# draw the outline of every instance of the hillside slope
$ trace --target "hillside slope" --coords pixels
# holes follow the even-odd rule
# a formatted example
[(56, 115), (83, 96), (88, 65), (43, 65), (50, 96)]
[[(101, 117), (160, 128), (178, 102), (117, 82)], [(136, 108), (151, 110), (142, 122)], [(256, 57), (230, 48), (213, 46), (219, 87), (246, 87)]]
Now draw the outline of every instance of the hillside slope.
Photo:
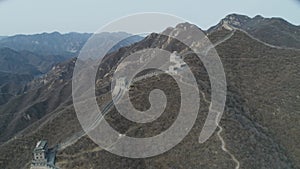
[[(300, 51), (294, 45), (286, 48), (284, 44), (268, 45), (266, 40), (240, 28), (231, 29), (222, 23), (220, 26), (210, 29), (208, 37), (214, 45), (222, 61), (226, 74), (228, 91), (225, 111), (217, 130), (207, 142), (200, 144), (198, 138), (209, 108), (210, 94), (210, 82), (205, 68), (200, 60), (192, 53), (185, 56), (184, 60), (189, 66), (197, 79), (198, 87), (201, 92), (201, 106), (194, 127), (183, 141), (171, 150), (158, 156), (144, 159), (131, 159), (114, 155), (102, 149), (95, 144), (84, 134), (78, 121), (72, 104), (71, 93), (71, 82), (75, 59), (57, 65), (44, 76), (34, 80), (26, 86), (28, 91), (25, 93), (13, 98), (7, 103), (0, 107), (0, 142), (0, 168), (12, 169), (29, 167), (31, 159), (31, 152), (38, 140), (45, 139), (49, 141), (50, 145), (59, 145), (60, 149), (57, 156), (57, 166), (62, 169), (109, 168), (119, 169), (140, 168), (144, 169), (159, 168), (182, 168), (187, 169), (204, 168), (215, 169), (220, 168), (253, 169), (264, 168), (269, 169), (300, 168), (300, 126), (298, 125), (300, 117), (299, 97), (300, 69)], [(149, 92), (157, 87), (166, 93), (168, 101), (167, 108), (160, 118), (147, 125), (133, 123), (121, 116), (113, 106), (108, 109), (105, 118), (113, 128), (126, 135), (142, 137), (155, 135), (168, 128), (174, 121), (178, 113), (180, 102), (178, 88), (173, 78), (166, 74), (161, 74), (132, 84), (133, 88), (130, 92), (131, 100), (138, 110), (146, 110), (150, 105), (148, 100)], [(99, 69), (96, 81), (96, 90), (97, 100), (101, 110), (111, 102), (110, 83), (114, 72), (120, 62), (128, 55), (142, 49), (153, 48), (160, 48), (171, 52), (176, 51), (180, 54), (186, 53), (190, 49), (179, 41), (159, 34), (153, 33), (141, 41), (114, 51), (105, 56), (102, 69)], [(188, 23), (183, 23), (174, 28), (169, 28), (167, 32), (180, 34), (189, 29), (200, 29)], [(274, 31), (279, 38), (285, 38), (286, 34)], [(248, 17), (241, 18), (244, 23), (250, 22)], [(265, 30), (255, 28), (260, 34), (264, 34)], [(277, 30), (281, 30), (278, 25), (273, 25)], [(286, 29), (290, 29), (289, 25), (285, 25)], [(278, 45), (282, 47), (272, 47)]]

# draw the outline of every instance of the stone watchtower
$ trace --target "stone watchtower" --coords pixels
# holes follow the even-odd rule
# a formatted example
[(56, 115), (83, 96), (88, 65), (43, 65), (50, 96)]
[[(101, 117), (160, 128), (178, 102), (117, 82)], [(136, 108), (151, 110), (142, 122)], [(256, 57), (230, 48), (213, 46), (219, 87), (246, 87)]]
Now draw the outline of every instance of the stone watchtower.
[(116, 82), (115, 87), (112, 93), (113, 97), (117, 96), (120, 91), (128, 89), (127, 88), (127, 83), (126, 78), (122, 77), (118, 79), (116, 79)]
[(183, 60), (183, 57), (179, 55), (178, 54), (175, 50), (170, 56), (170, 62), (176, 64), (174, 65), (169, 66), (169, 68), (168, 72), (172, 74), (178, 74), (178, 72), (183, 70), (187, 65), (186, 64)]
[(33, 159), (32, 163), (36, 164), (34, 165), (46, 166), (47, 164), (47, 157), (48, 149), (48, 145), (47, 141), (43, 140), (41, 141), (39, 141), (34, 149), (33, 154)]
[(47, 141), (43, 140), (40, 140), (36, 145), (33, 151), (33, 159), (31, 163), (31, 168), (29, 169), (58, 169), (55, 165), (55, 163), (57, 147), (49, 149)]

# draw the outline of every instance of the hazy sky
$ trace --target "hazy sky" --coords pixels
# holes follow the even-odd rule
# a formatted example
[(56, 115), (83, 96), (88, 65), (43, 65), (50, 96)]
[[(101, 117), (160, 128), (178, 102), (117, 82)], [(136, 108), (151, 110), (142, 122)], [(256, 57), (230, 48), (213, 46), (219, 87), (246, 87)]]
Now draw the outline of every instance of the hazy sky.
[(93, 32), (108, 22), (133, 13), (144, 12), (161, 12), (168, 13), (182, 17), (196, 24), (204, 30), (211, 26), (216, 24), (221, 19), (229, 13), (236, 13), (245, 14), (252, 17), (258, 14), (268, 17), (281, 17), (296, 25), (300, 25), (300, 2), (296, 0), (218, 0), (220, 1), (212, 0), (142, 0), (80, 0), (0, 0), (0, 35), (28, 34), (57, 31), (62, 32)]

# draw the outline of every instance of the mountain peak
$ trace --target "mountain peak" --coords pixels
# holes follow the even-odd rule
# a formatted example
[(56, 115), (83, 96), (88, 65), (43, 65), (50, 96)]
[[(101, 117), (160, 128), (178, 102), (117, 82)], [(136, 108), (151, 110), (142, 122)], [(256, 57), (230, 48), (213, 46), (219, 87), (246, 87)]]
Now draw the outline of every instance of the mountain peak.
[(61, 33), (57, 31), (55, 31), (53, 32), (48, 34), (57, 35), (61, 35)]
[(176, 35), (183, 31), (190, 30), (195, 30), (197, 29), (202, 31), (204, 31), (200, 29), (200, 28), (193, 24), (186, 22), (182, 23), (180, 23), (174, 27), (170, 27), (163, 31), (163, 34), (168, 35), (170, 35), (172, 32), (175, 36), (176, 33)]
[(177, 24), (175, 28), (180, 29), (186, 29), (194, 27), (198, 27), (196, 25), (186, 22), (182, 23), (179, 23), (178, 26)]
[(260, 15), (256, 15), (253, 19), (266, 19), (264, 17)]
[(243, 15), (233, 14), (229, 14), (231, 15), (228, 15), (221, 21), (223, 25), (224, 23), (235, 27), (239, 27), (244, 25), (246, 23), (251, 20), (251, 18), (247, 16)]

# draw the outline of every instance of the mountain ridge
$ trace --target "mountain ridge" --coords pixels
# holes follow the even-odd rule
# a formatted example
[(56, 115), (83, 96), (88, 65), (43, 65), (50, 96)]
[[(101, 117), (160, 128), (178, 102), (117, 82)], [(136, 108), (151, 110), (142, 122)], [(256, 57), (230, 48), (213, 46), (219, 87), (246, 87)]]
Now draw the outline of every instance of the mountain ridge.
[(234, 14), (230, 14), (224, 18), (216, 25), (208, 29), (207, 32), (209, 34), (214, 31), (215, 31), (224, 27), (228, 29), (240, 29), (246, 32), (264, 42), (277, 46), (282, 47), (286, 47), (300, 49), (300, 27), (292, 24), (283, 19), (278, 17), (266, 18), (262, 17), (261, 15), (257, 15), (251, 18), (245, 15)]
[[(196, 124), (190, 133), (178, 146), (162, 155), (146, 159), (130, 159), (117, 156), (102, 150), (87, 137), (82, 137), (73, 144), (59, 151), (57, 162), (61, 169), (80, 168), (196, 168), (233, 168), (237, 167), (244, 168), (298, 168), (300, 164), (299, 158), (300, 152), (296, 149), (299, 144), (297, 120), (299, 116), (295, 110), (300, 107), (297, 103), (297, 95), (300, 91), (297, 87), (300, 78), (296, 75), (300, 71), (298, 67), (300, 52), (292, 49), (274, 48), (251, 37), (249, 33), (235, 29), (231, 30), (222, 27), (211, 32), (208, 36), (213, 43), (223, 63), (228, 83), (228, 91), (225, 111), (220, 124), (223, 130), (217, 131), (205, 144), (199, 144), (197, 141), (209, 104), (203, 101), (205, 99), (210, 100), (210, 85), (206, 70), (201, 63), (192, 53), (184, 58), (197, 78), (198, 86), (207, 98), (201, 98), (201, 106)], [(0, 153), (0, 168), (13, 168), (28, 167), (31, 157), (31, 151), (36, 141), (40, 139), (47, 139), (51, 145), (58, 144), (66, 141), (78, 132), (82, 131), (72, 104), (70, 86), (75, 59), (56, 65), (46, 76), (35, 79), (30, 87), (32, 93), (24, 94), (22, 102), (31, 99), (40, 104), (29, 104), (16, 106), (22, 111), (11, 111), (16, 107), (6, 105), (6, 111), (16, 112), (21, 119), (30, 120), (27, 115), (28, 113), (33, 121), (35, 117), (42, 116), (36, 120), (34, 125), (29, 125), (24, 133), (10, 139), (9, 143), (0, 145), (0, 151), (5, 153)], [(96, 82), (96, 90), (97, 98), (102, 104), (111, 100), (109, 91), (110, 79), (115, 69), (123, 58), (136, 51), (147, 48), (157, 47), (171, 52), (175, 51), (184, 51), (188, 48), (177, 41), (154, 32), (141, 41), (125, 47), (108, 54), (103, 60), (106, 65), (104, 72), (99, 71)], [(177, 95), (173, 80), (164, 74), (135, 84), (132, 92), (133, 98), (132, 102), (141, 108), (147, 108), (147, 92), (139, 93), (140, 87), (150, 91), (152, 86), (160, 87), (168, 94), (172, 93), (174, 97), (167, 98), (173, 103), (171, 107), (175, 113), (177, 103), (175, 99)], [(162, 124), (156, 123), (148, 129), (141, 126), (133, 126), (117, 114), (116, 110), (112, 108), (106, 117), (107, 121), (117, 129), (129, 135), (150, 135), (167, 126), (177, 114), (173, 113), (162, 116)], [(44, 102), (53, 102), (60, 93), (64, 93), (59, 98), (60, 102), (47, 110), (50, 104)], [(239, 165), (223, 150), (226, 142), (226, 147), (235, 158)], [(195, 25), (184, 23), (187, 27)], [(6, 112), (0, 109), (0, 113)], [(55, 92), (55, 96), (50, 94)]]

